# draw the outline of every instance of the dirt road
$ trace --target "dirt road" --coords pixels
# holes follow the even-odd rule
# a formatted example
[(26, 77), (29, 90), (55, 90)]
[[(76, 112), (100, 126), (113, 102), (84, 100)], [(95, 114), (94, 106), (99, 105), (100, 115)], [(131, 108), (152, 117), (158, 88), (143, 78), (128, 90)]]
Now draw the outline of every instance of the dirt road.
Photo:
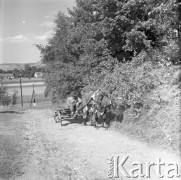
[[(64, 126), (61, 127), (60, 124), (54, 122), (52, 115), (53, 115), (53, 111), (49, 109), (45, 110), (37, 109), (31, 109), (20, 113), (10, 112), (12, 120), (8, 122), (6, 114), (3, 114), (4, 118), (1, 122), (0, 137), (2, 137), (0, 141), (0, 156), (1, 160), (0, 165), (0, 177), (3, 179), (30, 180), (74, 180), (99, 180), (108, 179), (108, 171), (110, 171), (110, 165), (109, 163), (112, 156), (119, 157), (121, 161), (127, 158), (124, 165), (125, 171), (120, 166), (120, 171), (116, 174), (120, 177), (116, 179), (159, 179), (156, 173), (156, 166), (151, 167), (149, 178), (142, 177), (132, 178), (134, 176), (126, 177), (122, 174), (128, 172), (139, 165), (133, 167), (132, 162), (141, 162), (143, 169), (143, 174), (148, 175), (146, 172), (147, 167), (145, 162), (153, 162), (158, 163), (159, 157), (161, 162), (165, 163), (161, 170), (161, 174), (165, 174), (164, 180), (167, 179), (167, 173), (169, 169), (175, 169), (169, 172), (169, 176), (174, 175), (174, 179), (180, 179), (176, 171), (177, 165), (180, 170), (180, 158), (174, 154), (164, 150), (152, 148), (145, 144), (136, 140), (134, 140), (120, 133), (110, 130), (106, 130), (102, 128), (96, 129), (91, 126), (85, 126), (78, 122), (64, 122)], [(138, 175), (140, 171), (136, 171), (134, 175)], [(174, 164), (168, 167), (169, 162)]]

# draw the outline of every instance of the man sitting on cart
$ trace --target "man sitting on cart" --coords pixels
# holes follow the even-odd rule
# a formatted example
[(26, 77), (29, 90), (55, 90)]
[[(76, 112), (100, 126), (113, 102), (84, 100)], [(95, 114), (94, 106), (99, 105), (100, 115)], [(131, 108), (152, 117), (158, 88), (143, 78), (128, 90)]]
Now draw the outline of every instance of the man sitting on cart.
[(71, 111), (71, 115), (72, 117), (75, 113), (77, 109), (80, 105), (82, 103), (82, 99), (78, 96), (76, 92), (72, 92), (70, 96), (68, 97), (67, 102), (67, 106), (70, 110)]

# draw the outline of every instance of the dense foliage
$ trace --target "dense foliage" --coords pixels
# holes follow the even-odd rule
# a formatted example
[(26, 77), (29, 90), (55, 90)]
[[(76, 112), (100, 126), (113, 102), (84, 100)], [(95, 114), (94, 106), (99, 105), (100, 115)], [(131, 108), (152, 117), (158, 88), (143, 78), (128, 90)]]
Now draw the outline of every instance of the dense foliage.
[(162, 0), (158, 1), (154, 0), (76, 0), (76, 7), (68, 11), (70, 16), (66, 16), (60, 12), (56, 15), (55, 22), (56, 26), (54, 30), (54, 34), (45, 46), (37, 45), (41, 53), (42, 62), (46, 64), (46, 84), (47, 86), (45, 96), (51, 96), (53, 102), (57, 101), (61, 98), (63, 98), (72, 91), (82, 89), (96, 89), (99, 87), (108, 92), (113, 98), (120, 97), (121, 101), (130, 104), (144, 101), (144, 95), (160, 83), (159, 78), (150, 73), (152, 69), (156, 68), (160, 65), (165, 66), (181, 63), (179, 46), (180, 40), (180, 0)]

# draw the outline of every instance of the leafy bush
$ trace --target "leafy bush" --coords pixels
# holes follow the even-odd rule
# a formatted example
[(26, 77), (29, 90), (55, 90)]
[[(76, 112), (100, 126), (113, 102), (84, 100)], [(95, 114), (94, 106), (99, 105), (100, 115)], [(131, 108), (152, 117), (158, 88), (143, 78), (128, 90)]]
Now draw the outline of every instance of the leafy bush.
[(18, 91), (16, 90), (15, 90), (12, 96), (12, 105), (16, 105), (17, 103), (17, 99), (18, 99), (17, 95)]
[(0, 105), (9, 105), (11, 101), (11, 97), (9, 96), (7, 92), (7, 88), (4, 84), (2, 80), (0, 83)]
[(138, 56), (133, 59), (133, 61), (126, 63), (121, 63), (117, 65), (112, 74), (107, 75), (104, 80), (101, 87), (115, 99), (119, 99), (119, 103), (121, 104), (125, 104), (134, 107), (138, 107), (138, 104), (142, 106), (145, 105), (146, 107), (146, 102), (145, 98), (146, 94), (150, 92), (153, 88), (157, 87), (160, 83), (158, 78), (155, 74), (151, 74), (152, 70), (154, 67), (153, 63), (150, 61), (144, 61), (146, 54), (142, 53), (142, 55)]

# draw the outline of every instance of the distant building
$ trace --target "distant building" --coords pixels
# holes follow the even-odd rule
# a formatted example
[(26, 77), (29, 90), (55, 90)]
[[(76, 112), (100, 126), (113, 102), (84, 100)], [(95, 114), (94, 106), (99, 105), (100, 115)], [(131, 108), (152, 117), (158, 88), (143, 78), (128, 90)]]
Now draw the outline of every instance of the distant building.
[(14, 74), (0, 74), (0, 78), (3, 79), (14, 79)]
[(43, 77), (43, 73), (41, 72), (35, 72), (34, 77), (38, 78), (42, 78)]

